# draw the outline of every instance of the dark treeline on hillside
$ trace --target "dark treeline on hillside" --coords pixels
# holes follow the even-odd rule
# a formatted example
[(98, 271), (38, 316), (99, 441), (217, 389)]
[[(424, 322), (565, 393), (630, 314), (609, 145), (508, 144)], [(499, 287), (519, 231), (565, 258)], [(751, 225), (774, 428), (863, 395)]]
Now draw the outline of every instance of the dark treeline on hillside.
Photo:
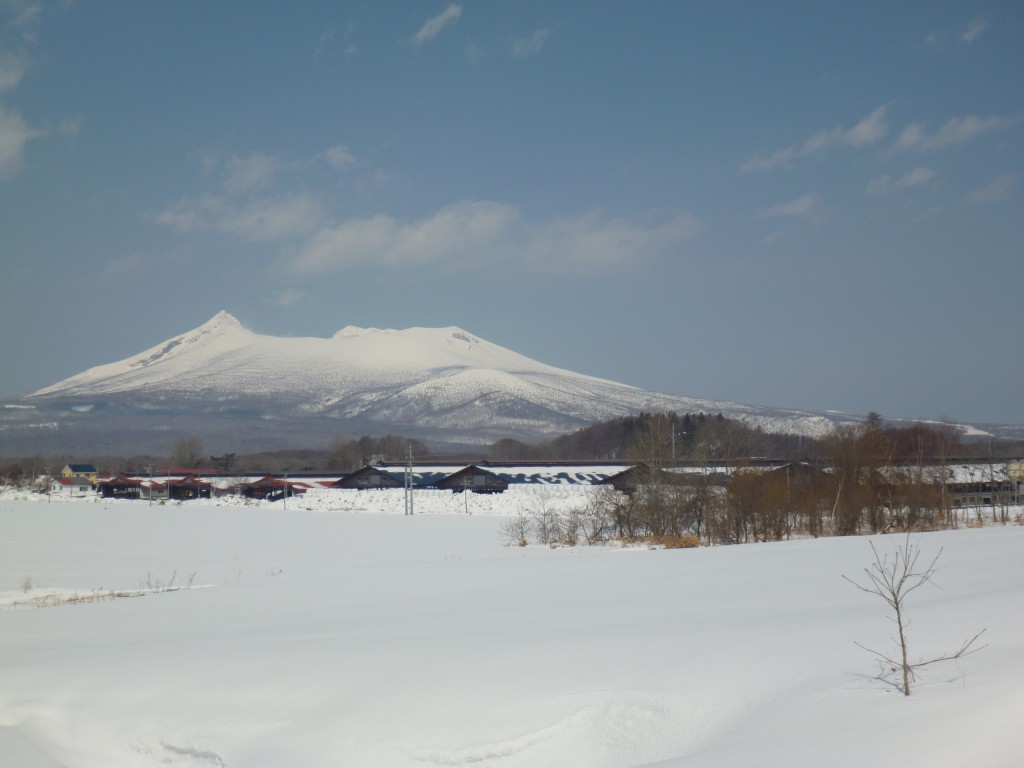
[[(656, 434), (664, 444), (665, 460), (694, 463), (710, 460), (731, 460), (756, 457), (829, 463), (832, 442), (844, 429), (838, 429), (821, 438), (798, 435), (770, 433), (718, 414), (690, 413), (642, 413), (636, 416), (619, 417), (583, 428), (545, 443), (529, 444), (511, 439), (499, 440), (490, 447), (489, 458), (496, 461), (608, 460), (630, 462), (639, 460), (637, 444)], [(865, 421), (876, 447), (890, 463), (903, 463), (927, 458), (942, 460), (951, 458), (976, 459), (1019, 457), (1024, 454), (1024, 442), (1003, 440), (965, 441), (954, 426), (942, 424), (887, 425), (880, 415), (871, 412)]]
[[(820, 439), (800, 435), (771, 434), (718, 414), (643, 413), (604, 421), (542, 443), (530, 444), (510, 438), (499, 440), (486, 448), (465, 448), (457, 452), (436, 453), (420, 440), (397, 435), (335, 439), (328, 448), (208, 455), (197, 437), (179, 437), (166, 456), (140, 455), (130, 457), (78, 455), (0, 459), (0, 483), (22, 485), (47, 474), (57, 475), (65, 464), (90, 463), (102, 472), (140, 474), (169, 469), (204, 469), (243, 474), (297, 472), (346, 473), (372, 462), (404, 462), (411, 450), (416, 462), (443, 461), (470, 463), (484, 461), (616, 461), (631, 463), (649, 460), (651, 436), (659, 440), (659, 462), (698, 463), (756, 457), (808, 461), (825, 466), (837, 462), (835, 446), (851, 428), (841, 428)], [(980, 461), (1024, 456), (1024, 442), (999, 440), (966, 441), (955, 427), (942, 424), (889, 425), (877, 414), (870, 414), (862, 427), (868, 437), (859, 450), (869, 450), (881, 462), (899, 464), (957, 459)]]
[(631, 455), (640, 435), (656, 432), (666, 435), (670, 457), (678, 460), (697, 459), (726, 459), (739, 457), (764, 456), (795, 459), (813, 455), (816, 449), (816, 441), (803, 435), (769, 434), (718, 414), (690, 413), (681, 415), (673, 413), (642, 413), (636, 416), (625, 416), (598, 423), (543, 443), (533, 445), (510, 439), (501, 440), (493, 444), (490, 451), (490, 459), (498, 461), (521, 460), (551, 461), (564, 460), (595, 460), (630, 461), (635, 458)]

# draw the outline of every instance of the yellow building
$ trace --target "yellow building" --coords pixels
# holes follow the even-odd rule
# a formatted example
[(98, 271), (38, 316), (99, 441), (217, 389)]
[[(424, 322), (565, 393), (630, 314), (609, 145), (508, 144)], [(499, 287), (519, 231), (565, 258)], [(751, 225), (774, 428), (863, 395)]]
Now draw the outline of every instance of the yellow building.
[(98, 476), (98, 471), (92, 464), (69, 464), (64, 466), (61, 475), (64, 478), (87, 478), (91, 483), (95, 484)]

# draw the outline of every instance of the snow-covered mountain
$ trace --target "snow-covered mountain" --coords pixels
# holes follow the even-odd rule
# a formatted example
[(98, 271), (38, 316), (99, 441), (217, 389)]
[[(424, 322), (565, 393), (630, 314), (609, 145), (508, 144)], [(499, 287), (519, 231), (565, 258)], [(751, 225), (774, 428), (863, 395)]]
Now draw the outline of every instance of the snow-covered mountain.
[(77, 400), (79, 409), (102, 403), (116, 403), (142, 409), (231, 413), (240, 411), (278, 418), (324, 417), (368, 421), (395, 430), (444, 433), (447, 438), (482, 440), (503, 436), (548, 436), (604, 419), (646, 410), (706, 411), (741, 418), (769, 430), (821, 435), (836, 420), (826, 414), (763, 408), (656, 393), (546, 365), (489, 342), (457, 327), (395, 330), (365, 329), (347, 326), (329, 338), (287, 338), (256, 334), (222, 311), (205, 324), (125, 360), (96, 367), (28, 395), (23, 402), (40, 404), (56, 400)]
[(642, 411), (719, 412), (775, 432), (821, 435), (837, 423), (857, 420), (841, 414), (758, 407), (658, 393), (553, 367), (508, 350), (456, 327), (387, 330), (346, 327), (329, 338), (297, 338), (260, 335), (244, 327), (231, 315), (222, 311), (206, 323), (125, 360), (95, 367), (32, 393), (6, 408), (0, 430), (17, 429), (12, 420), (56, 433), (66, 432), (74, 421), (87, 422), (94, 435), (99, 427), (144, 430), (229, 431), (249, 444), (310, 445), (326, 441), (326, 434), (398, 433), (444, 443), (488, 443), (503, 436), (539, 441), (601, 420)]

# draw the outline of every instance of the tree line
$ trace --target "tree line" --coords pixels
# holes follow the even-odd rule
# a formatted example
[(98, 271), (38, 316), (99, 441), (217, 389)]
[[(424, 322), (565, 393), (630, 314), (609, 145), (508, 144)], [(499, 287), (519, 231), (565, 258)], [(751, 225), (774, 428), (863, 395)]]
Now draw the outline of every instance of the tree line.
[[(946, 483), (948, 465), (968, 452), (957, 430), (943, 425), (888, 426), (874, 413), (863, 424), (840, 427), (824, 438), (803, 445), (811, 450), (799, 461), (769, 466), (750, 460), (749, 445), (762, 437), (756, 431), (716, 417), (702, 421), (711, 428), (686, 443), (681, 458), (674, 427), (683, 420), (668, 414), (643, 414), (627, 425), (623, 419), (615, 425), (620, 435), (629, 430), (631, 443), (622, 451), (635, 466), (632, 492), (625, 494), (602, 488), (585, 507), (567, 510), (525, 510), (506, 533), (515, 544), (531, 538), (549, 544), (552, 530), (559, 532), (554, 540), (572, 544), (581, 537), (589, 541), (647, 539), (675, 545), (710, 545), (782, 540), (797, 536), (824, 536), (956, 528), (961, 522)], [(997, 501), (993, 493), (990, 515), (999, 522), (1010, 522), (1007, 503)], [(974, 461), (990, 467), (990, 479), (998, 483), (1006, 469), (992, 457)]]

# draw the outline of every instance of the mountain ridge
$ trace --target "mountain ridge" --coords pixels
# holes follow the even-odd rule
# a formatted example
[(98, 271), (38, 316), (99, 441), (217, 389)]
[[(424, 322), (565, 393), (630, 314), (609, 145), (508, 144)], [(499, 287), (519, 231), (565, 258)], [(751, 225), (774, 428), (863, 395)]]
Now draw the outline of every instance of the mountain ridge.
[(26, 395), (0, 411), (0, 433), (6, 441), (16, 434), (49, 433), (50, 444), (76, 430), (101, 429), (115, 443), (117, 428), (147, 431), (147, 440), (166, 439), (169, 432), (192, 429), (214, 446), (244, 439), (253, 447), (307, 439), (322, 443), (341, 433), (398, 433), (437, 443), (486, 444), (506, 436), (528, 441), (544, 440), (606, 419), (649, 411), (721, 413), (767, 431), (821, 436), (838, 424), (859, 422), (859, 417), (841, 413), (755, 406), (650, 391), (548, 365), (492, 343), (460, 327), (384, 329), (345, 326), (329, 337), (277, 337), (253, 332), (224, 310), (203, 324), (124, 359), (94, 367)]

